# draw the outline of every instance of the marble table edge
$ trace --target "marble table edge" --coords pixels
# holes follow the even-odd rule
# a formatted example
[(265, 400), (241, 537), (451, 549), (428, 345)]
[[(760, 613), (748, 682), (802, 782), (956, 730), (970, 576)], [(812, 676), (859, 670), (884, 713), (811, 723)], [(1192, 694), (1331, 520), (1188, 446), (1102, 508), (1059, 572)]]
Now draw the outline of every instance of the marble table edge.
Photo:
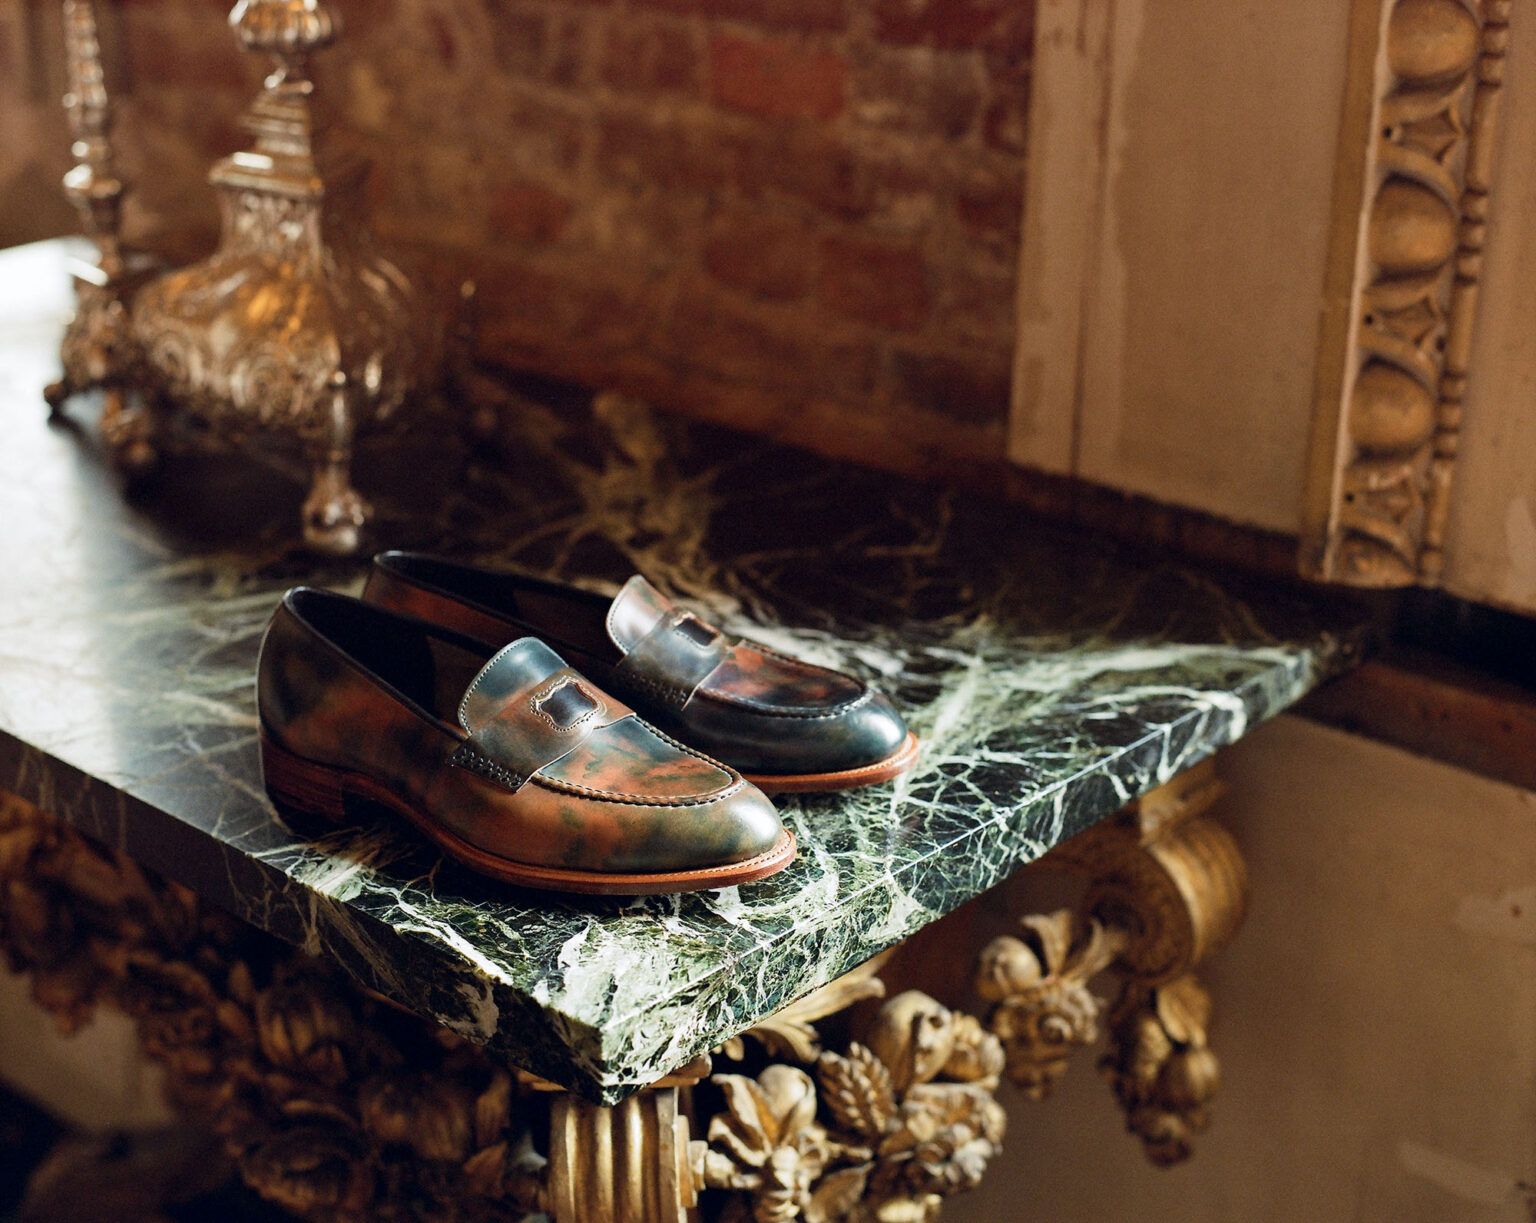
[[(1116, 776), (1115, 763), (1153, 752), (1165, 758), (1121, 794), (1126, 802), (1180, 770), (1192, 766), (1293, 704), (1304, 691), (1339, 668), (1344, 639), (1327, 633), (1316, 645), (1299, 648), (1281, 669), (1289, 680), (1277, 689), (1274, 671), (1249, 677), (1231, 690), (1245, 711), (1241, 723), (1225, 718), (1201, 744), (1175, 761), (1166, 761), (1167, 749), (1181, 738), (1179, 731), (1209, 716), (1209, 709), (1192, 709), (1065, 777), (1057, 778), (1030, 796), (1027, 805), (1033, 808), (1055, 802), (1061, 794), (1097, 776)], [(131, 810), (140, 809), (174, 825), (177, 817), (128, 789), (91, 773), (53, 751), (27, 743), (0, 728), (0, 757), (13, 756), (19, 767), (6, 769), (9, 788), (47, 810), (63, 788), (89, 798), (90, 819), (83, 819), (78, 797), (56, 815), (114, 848), (141, 858), (127, 843), (124, 830)], [(607, 1076), (595, 1069), (591, 1054), (608, 1061), (603, 1027), (594, 1026), (589, 1019), (554, 1008), (544, 1008), (553, 1026), (565, 1028), (568, 1048), (588, 1051), (567, 1061), (559, 1075), (552, 1066), (526, 1067), (536, 1073), (552, 1074), (577, 1093), (611, 1105), (649, 1084), (624, 1075)], [(810, 940), (836, 926), (831, 915), (821, 922), (780, 931), (765, 942), (718, 964), (707, 974), (677, 983), (676, 988), (652, 998), (648, 1010), (673, 1003), (718, 973), (771, 955), (791, 938)], [(858, 963), (833, 961), (760, 1014), (709, 1032), (681, 1064), (835, 978)], [(403, 938), (453, 968), (462, 969), (439, 941), (397, 928), (369, 914), (353, 914), (383, 934)], [(924, 910), (924, 922), (907, 924), (876, 940), (881, 945), (861, 948), (870, 955), (895, 944), (965, 903), (965, 896), (942, 908)], [(1021, 840), (1021, 852), (981, 890), (995, 886), (1023, 866), (1040, 858), (1053, 847)], [(982, 830), (969, 829), (903, 865), (916, 866), (960, 848)], [(498, 1049), (515, 1062), (517, 1052), (494, 1032), (462, 1031), (463, 1035)], [(483, 982), (491, 988), (517, 988), (498, 973), (485, 973)], [(615, 1029), (622, 1029), (641, 1014), (633, 1010), (610, 1018)], [(283, 873), (256, 855), (235, 851), (261, 869)], [(1113, 812), (1101, 812), (1066, 833), (1071, 836)], [(880, 884), (873, 879), (853, 895), (865, 895)], [(169, 874), (164, 865), (149, 861), (145, 864)], [(116, 836), (105, 836), (116, 819)], [(656, 1078), (665, 1075), (671, 1068), (658, 1068)], [(206, 835), (189, 829), (188, 835)]]
[[(1245, 699), (1246, 716), (1240, 728), (1230, 721), (1199, 748), (1148, 774), (1146, 780), (1124, 791), (1123, 802), (1128, 803), (1246, 736), (1248, 732), (1293, 706), (1305, 692), (1340, 669), (1346, 640), (1327, 634), (1329, 647), (1322, 650), (1306, 647), (1297, 652), (1291, 668), (1294, 687), (1276, 702), (1262, 701), (1273, 680), (1273, 676), (1254, 676), (1234, 688), (1234, 694), (1262, 699), (1257, 708)], [(1113, 764), (1153, 748), (1166, 757), (1167, 748), (1178, 739), (1178, 730), (1209, 715), (1207, 710), (1191, 710), (1138, 739), (1116, 748), (1113, 753), (1045, 786), (1028, 800), (1029, 807), (1047, 805), (1063, 792), (1097, 776), (1113, 773)], [(932, 921), (940, 920), (974, 897), (966, 897), (940, 910), (928, 910), (932, 917), (897, 934), (856, 961), (832, 965), (797, 992), (787, 995), (754, 1020), (721, 1030), (701, 1043), (700, 1050), (659, 1072), (659, 1078), (685, 1064), (699, 1052), (752, 1027), (755, 1023), (803, 997), (881, 951), (897, 945)], [(723, 969), (768, 956), (790, 937), (806, 938), (834, 927), (832, 919), (784, 931), (730, 960)], [(649, 1085), (626, 1078), (598, 1076), (596, 1080), (603, 1104), (613, 1104)], [(1023, 867), (1041, 859), (1054, 848), (1031, 841), (1023, 854), (981, 890), (1000, 885)], [(954, 851), (982, 830), (973, 827), (906, 864), (917, 865)], [(698, 983), (696, 979), (652, 1000), (651, 1008), (675, 1001)], [(1063, 842), (1115, 812), (1106, 810), (1070, 830)], [(619, 1028), (640, 1015), (638, 1010), (611, 1017)], [(851, 896), (866, 894), (879, 885), (873, 880)]]

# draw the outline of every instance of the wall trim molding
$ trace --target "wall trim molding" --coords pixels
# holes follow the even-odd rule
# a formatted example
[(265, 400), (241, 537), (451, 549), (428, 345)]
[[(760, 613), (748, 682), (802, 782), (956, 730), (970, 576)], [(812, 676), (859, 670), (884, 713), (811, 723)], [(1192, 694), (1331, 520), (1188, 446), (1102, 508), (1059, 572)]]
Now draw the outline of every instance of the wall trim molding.
[(1294, 714), (1495, 780), (1528, 789), (1536, 789), (1536, 695), (1520, 686), (1419, 651), (1392, 649), (1381, 659), (1372, 659), (1307, 696), (1294, 709)]
[(1056, 474), (1075, 474), (1082, 391), (1081, 371), (1089, 297), (1094, 290), (1109, 152), (1107, 148), (1116, 0), (1055, 0), (1037, 5), (1035, 45), (1032, 71), (1024, 210), (1017, 295), (1017, 327), (1007, 457), (1015, 463)]
[(1437, 585), (1441, 574), (1486, 232), (1495, 136), (1512, 0), (1354, 0), (1318, 358), (1318, 376), (1302, 517), (1300, 568), (1308, 577), (1367, 587)]

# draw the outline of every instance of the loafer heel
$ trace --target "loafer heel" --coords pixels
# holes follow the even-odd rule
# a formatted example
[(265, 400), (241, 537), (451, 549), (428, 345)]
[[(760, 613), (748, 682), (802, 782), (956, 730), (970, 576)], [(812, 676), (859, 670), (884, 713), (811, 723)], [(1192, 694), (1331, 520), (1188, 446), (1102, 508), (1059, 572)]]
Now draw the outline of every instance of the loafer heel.
[(260, 753), (264, 786), (274, 803), (289, 810), (337, 824), (345, 823), (345, 793), (339, 772), (292, 754), (262, 733), (260, 737)]

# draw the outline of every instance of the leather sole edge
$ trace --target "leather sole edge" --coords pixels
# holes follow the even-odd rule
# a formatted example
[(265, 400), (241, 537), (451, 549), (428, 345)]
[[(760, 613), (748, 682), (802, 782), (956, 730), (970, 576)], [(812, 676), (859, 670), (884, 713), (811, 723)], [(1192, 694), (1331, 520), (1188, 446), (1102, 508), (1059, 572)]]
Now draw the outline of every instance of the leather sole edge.
[(844, 771), (811, 774), (783, 775), (742, 773), (746, 779), (767, 794), (829, 792), (861, 787), (886, 781), (911, 769), (918, 758), (920, 745), (915, 733), (909, 732), (903, 745), (889, 756), (872, 764)]

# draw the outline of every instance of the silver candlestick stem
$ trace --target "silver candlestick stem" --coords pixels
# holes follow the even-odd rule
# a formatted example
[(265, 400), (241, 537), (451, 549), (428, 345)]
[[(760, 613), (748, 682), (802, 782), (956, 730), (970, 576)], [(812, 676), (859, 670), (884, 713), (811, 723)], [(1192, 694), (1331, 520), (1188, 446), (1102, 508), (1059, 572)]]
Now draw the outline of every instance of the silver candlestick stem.
[(80, 212), (87, 232), (99, 249), (99, 267), (107, 278), (120, 278), (123, 268), (119, 234), (121, 200), (125, 187), (116, 172), (110, 138), (113, 115), (107, 90), (94, 11), (89, 0), (62, 0), (69, 91), (63, 99), (74, 138), (72, 150), (78, 161), (62, 180), (67, 194)]
[(62, 0), (68, 87), (64, 102), (72, 134), (75, 164), (62, 180), (67, 195), (80, 214), (85, 231), (98, 250), (95, 264), (77, 261), (74, 270), (77, 306), (61, 346), (62, 378), (46, 387), (44, 395), (54, 415), (71, 395), (97, 386), (105, 389), (105, 405), (100, 425), (104, 437), (120, 461), (130, 468), (145, 468), (153, 459), (143, 413), (127, 406), (124, 392), (133, 358), (127, 306), (128, 276), (120, 238), (121, 208), (125, 185), (117, 173), (110, 138), (113, 116), (108, 94), (94, 10), (90, 0)]

